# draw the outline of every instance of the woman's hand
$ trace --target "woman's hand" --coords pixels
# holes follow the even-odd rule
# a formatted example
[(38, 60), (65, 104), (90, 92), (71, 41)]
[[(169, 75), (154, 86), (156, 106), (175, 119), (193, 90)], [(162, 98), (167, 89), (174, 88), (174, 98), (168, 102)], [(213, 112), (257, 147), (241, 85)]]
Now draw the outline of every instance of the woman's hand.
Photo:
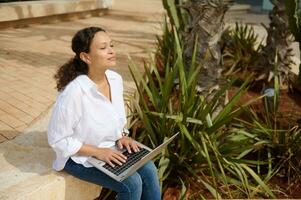
[(137, 145), (136, 141), (129, 137), (125, 136), (122, 137), (122, 138), (117, 141), (118, 148), (123, 149), (125, 147), (130, 154), (132, 151), (131, 150), (135, 151), (134, 152), (138, 152), (140, 150), (138, 144)]
[(104, 161), (109, 164), (109, 165), (113, 167), (115, 166), (114, 163), (120, 165), (121, 165), (126, 162), (127, 157), (120, 152), (120, 151), (109, 148), (97, 148), (97, 149), (94, 156), (95, 157), (100, 160)]

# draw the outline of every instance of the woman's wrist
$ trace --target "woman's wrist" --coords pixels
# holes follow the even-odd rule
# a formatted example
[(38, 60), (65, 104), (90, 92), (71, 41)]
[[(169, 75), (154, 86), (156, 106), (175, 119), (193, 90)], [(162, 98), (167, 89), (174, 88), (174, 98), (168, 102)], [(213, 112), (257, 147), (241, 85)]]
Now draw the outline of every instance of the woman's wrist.
[(96, 146), (85, 144), (83, 144), (79, 151), (77, 153), (78, 155), (83, 156), (93, 156), (97, 155), (98, 150), (99, 150)]
[(129, 134), (129, 130), (125, 128), (124, 128), (122, 132), (122, 136), (128, 136)]

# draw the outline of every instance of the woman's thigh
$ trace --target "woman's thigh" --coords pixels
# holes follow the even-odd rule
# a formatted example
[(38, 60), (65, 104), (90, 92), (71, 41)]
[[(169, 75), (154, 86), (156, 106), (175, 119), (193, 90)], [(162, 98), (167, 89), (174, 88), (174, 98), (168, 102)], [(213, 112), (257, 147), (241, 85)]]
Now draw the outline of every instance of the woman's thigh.
[(66, 172), (78, 178), (101, 186), (112, 190), (117, 192), (120, 196), (132, 195), (135, 194), (136, 198), (127, 198), (130, 199), (137, 199), (138, 195), (140, 200), (140, 198), (142, 191), (142, 181), (140, 175), (137, 173), (135, 173), (123, 181), (119, 182), (94, 167), (88, 168), (83, 166), (83, 165), (75, 163), (72, 159), (69, 159), (66, 164), (64, 170)]
[(108, 188), (115, 190), (119, 189), (121, 186), (120, 182), (117, 181), (108, 176), (104, 173), (94, 167), (88, 168), (83, 166), (83, 165), (75, 163), (72, 159), (69, 159), (66, 164), (64, 168), (64, 171), (80, 179)]

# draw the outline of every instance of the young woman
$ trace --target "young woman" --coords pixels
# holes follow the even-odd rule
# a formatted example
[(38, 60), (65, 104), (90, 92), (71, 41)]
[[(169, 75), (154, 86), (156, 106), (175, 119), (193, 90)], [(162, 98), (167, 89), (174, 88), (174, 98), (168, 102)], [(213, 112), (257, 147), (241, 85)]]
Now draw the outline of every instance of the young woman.
[(76, 177), (86, 181), (94, 183), (117, 192), (117, 198), (120, 200), (137, 200), (141, 199), (150, 200), (156, 200), (161, 198), (156, 168), (152, 162), (148, 162), (135, 173), (121, 182), (116, 181), (94, 167), (87, 162), (88, 157), (93, 156), (108, 163), (112, 166), (117, 165), (122, 165), (127, 159), (121, 152), (108, 148), (116, 143), (121, 148), (125, 148), (130, 152), (135, 152), (140, 150), (135, 141), (125, 135), (123, 132), (126, 120), (123, 97), (123, 85), (121, 76), (109, 69), (116, 65), (116, 59), (112, 41), (108, 35), (103, 29), (96, 27), (89, 27), (81, 30), (76, 33), (72, 40), (72, 49), (75, 55), (70, 61), (60, 67), (55, 76), (59, 93), (55, 104), (53, 110), (48, 129), (48, 141), (50, 145), (56, 153), (56, 158), (53, 164), (53, 168), (58, 171), (62, 170)]

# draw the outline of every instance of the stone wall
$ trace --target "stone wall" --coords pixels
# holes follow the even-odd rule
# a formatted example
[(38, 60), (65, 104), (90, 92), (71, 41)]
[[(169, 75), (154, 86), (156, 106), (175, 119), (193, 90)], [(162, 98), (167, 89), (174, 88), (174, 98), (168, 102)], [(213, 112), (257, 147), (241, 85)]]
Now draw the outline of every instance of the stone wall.
[(0, 22), (6, 22), (27, 19), (43, 17), (66, 14), (82, 12), (91, 11), (101, 9), (109, 9), (112, 5), (112, 0), (46, 0), (42, 1), (26, 1), (22, 2), (0, 3)]

